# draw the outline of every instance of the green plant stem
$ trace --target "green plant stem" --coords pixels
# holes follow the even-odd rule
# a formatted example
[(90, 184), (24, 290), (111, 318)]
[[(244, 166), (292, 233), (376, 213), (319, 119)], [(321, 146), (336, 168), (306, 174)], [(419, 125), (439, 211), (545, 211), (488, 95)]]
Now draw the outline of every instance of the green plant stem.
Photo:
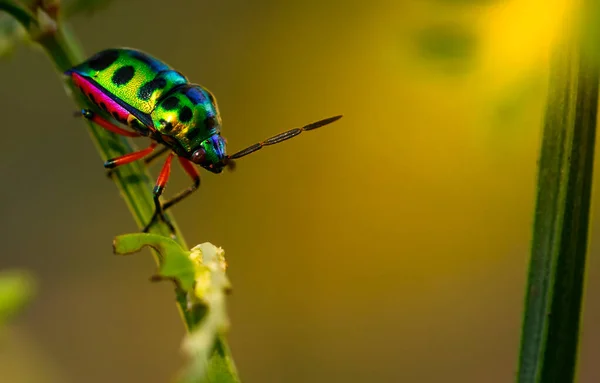
[(0, 10), (6, 11), (8, 13), (23, 25), (27, 30), (31, 30), (32, 26), (37, 26), (37, 21), (34, 17), (29, 10), (17, 4), (13, 1), (0, 0)]
[[(29, 31), (37, 34), (37, 40), (47, 53), (62, 79), (70, 95), (80, 108), (89, 108), (90, 106), (63, 74), (66, 70), (83, 61), (85, 58), (73, 35), (69, 33), (65, 23), (58, 23), (58, 28), (50, 31), (39, 31), (39, 23), (29, 11), (12, 1), (0, 0), (0, 9), (5, 11), (12, 15)], [(137, 224), (141, 229), (151, 218), (154, 211), (154, 204), (152, 195), (153, 181), (148, 171), (139, 161), (119, 168), (113, 175), (113, 179), (131, 212)], [(91, 137), (101, 156), (104, 161), (134, 151), (127, 139), (112, 133), (87, 121)], [(223, 377), (222, 368), (224, 360), (228, 370), (227, 382), (239, 382), (237, 372), (226, 341), (224, 337), (220, 337), (216, 343), (213, 356), (209, 362), (209, 373), (212, 367), (220, 372), (219, 376)], [(175, 288), (176, 300), (187, 330), (192, 330), (203, 318), (187, 309), (187, 299), (185, 291)], [(176, 241), (184, 248), (189, 249), (173, 217), (166, 213), (176, 230)], [(170, 236), (170, 232), (167, 226), (162, 222), (152, 227), (152, 232), (166, 236)], [(157, 252), (153, 251), (156, 262), (160, 262), (160, 256)]]
[[(574, 22), (569, 25), (571, 30), (563, 35), (564, 39), (556, 49), (553, 60), (539, 165), (537, 197), (521, 345), (518, 378), (518, 383), (565, 383), (574, 381), (576, 367), (587, 249), (591, 192), (597, 117), (599, 70), (598, 64), (586, 46), (586, 40), (581, 31)], [(584, 16), (587, 1), (580, 1), (580, 10)]]

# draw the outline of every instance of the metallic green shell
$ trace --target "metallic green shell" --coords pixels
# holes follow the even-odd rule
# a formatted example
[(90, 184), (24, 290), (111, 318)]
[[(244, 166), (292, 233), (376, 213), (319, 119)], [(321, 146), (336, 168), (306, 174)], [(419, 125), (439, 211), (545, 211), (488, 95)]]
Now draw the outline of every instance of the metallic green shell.
[(108, 92), (129, 105), (144, 113), (149, 114), (154, 110), (157, 100), (175, 87), (188, 83), (187, 79), (181, 74), (155, 58), (145, 53), (131, 49), (107, 49), (96, 54), (81, 64), (71, 69), (81, 75), (89, 77), (101, 86)]
[(216, 102), (213, 95), (206, 89), (198, 85), (189, 84), (178, 88), (158, 103), (151, 115), (152, 121), (158, 132), (175, 140), (187, 153), (199, 147), (203, 141), (220, 132), (221, 120)]
[[(220, 136), (221, 120), (215, 98), (208, 90), (199, 85), (192, 84), (181, 74), (155, 58), (143, 52), (126, 48), (104, 50), (96, 54), (81, 64), (64, 73), (83, 83), (88, 80), (90, 86), (120, 105), (132, 115), (127, 117), (127, 122), (139, 122), (149, 129), (151, 138), (168, 145), (179, 155), (189, 159), (197, 149), (204, 148), (206, 162), (203, 167), (214, 170), (210, 164), (220, 163), (226, 156), (225, 143)], [(125, 120), (125, 116), (114, 116), (118, 121)], [(96, 94), (95, 98), (100, 98), (100, 94)]]

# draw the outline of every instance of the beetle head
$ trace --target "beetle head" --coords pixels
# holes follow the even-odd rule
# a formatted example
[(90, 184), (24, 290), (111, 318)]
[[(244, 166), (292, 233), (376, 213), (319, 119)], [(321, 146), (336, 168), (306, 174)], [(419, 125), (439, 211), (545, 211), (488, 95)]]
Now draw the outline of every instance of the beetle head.
[(217, 174), (222, 172), (225, 167), (232, 167), (234, 162), (229, 160), (226, 151), (226, 143), (224, 138), (219, 134), (215, 134), (200, 143), (202, 144), (193, 151), (190, 157), (191, 161), (209, 171)]

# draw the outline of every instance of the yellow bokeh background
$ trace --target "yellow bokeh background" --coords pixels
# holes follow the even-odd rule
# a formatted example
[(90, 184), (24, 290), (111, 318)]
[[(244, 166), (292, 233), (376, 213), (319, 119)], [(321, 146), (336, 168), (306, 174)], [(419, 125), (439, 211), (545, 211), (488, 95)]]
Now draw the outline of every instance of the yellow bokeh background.
[[(337, 114), (345, 117), (335, 124), (240, 160), (236, 172), (217, 176), (203, 173), (202, 189), (173, 210), (189, 244), (209, 241), (225, 249), (234, 290), (229, 302), (232, 350), (243, 382), (429, 382), (502, 383), (512, 381), (516, 370), (535, 190), (536, 164), (545, 103), (549, 60), (569, 9), (569, 0), (496, 0), (252, 1), (137, 1), (115, 1), (105, 10), (73, 20), (73, 28), (88, 54), (112, 46), (130, 46), (150, 52), (216, 94), (231, 152), (283, 130)], [(39, 293), (28, 309), (10, 325), (0, 352), (0, 370), (9, 382), (166, 382), (182, 363), (179, 345), (184, 333), (170, 286), (146, 281), (155, 270), (150, 254), (121, 258), (111, 255), (112, 237), (137, 230), (114, 185), (105, 178), (102, 163), (82, 123), (71, 116), (74, 107), (42, 52), (21, 46), (11, 59), (0, 61), (0, 105), (4, 143), (0, 156), (1, 268), (19, 267), (31, 270), (38, 277)], [(593, 300), (598, 289), (595, 238), (598, 230), (593, 230), (579, 372), (580, 382), (597, 382), (600, 375), (594, 367), (600, 334), (594, 327), (600, 308)], [(184, 174), (177, 168), (167, 190), (172, 193), (188, 184)]]

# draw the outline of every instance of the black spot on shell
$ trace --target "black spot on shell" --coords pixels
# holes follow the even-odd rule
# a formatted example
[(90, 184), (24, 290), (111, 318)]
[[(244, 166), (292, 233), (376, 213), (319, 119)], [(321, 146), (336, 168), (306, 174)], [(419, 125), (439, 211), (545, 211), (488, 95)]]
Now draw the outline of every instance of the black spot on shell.
[(204, 124), (208, 131), (209, 130), (213, 128), (217, 125), (217, 119), (213, 116), (209, 116), (211, 117), (207, 117), (204, 121)]
[(115, 72), (112, 77), (112, 81), (115, 85), (120, 86), (125, 85), (134, 77), (135, 71), (134, 67), (130, 65), (127, 65), (122, 67), (115, 71)]
[(119, 57), (119, 51), (115, 50), (106, 50), (101, 52), (100, 52), (92, 57), (88, 62), (88, 66), (92, 69), (97, 71), (101, 71), (106, 69), (112, 65)]
[(169, 133), (173, 128), (173, 124), (170, 122), (166, 122), (166, 121), (162, 119), (159, 121), (162, 126), (162, 131), (165, 133)]
[(141, 99), (146, 101), (150, 99), (153, 93), (157, 90), (166, 87), (167, 83), (165, 79), (161, 77), (162, 78), (156, 78), (152, 80), (141, 86), (138, 92), (138, 97)]
[(142, 126), (140, 122), (136, 119), (132, 119), (130, 123), (130, 126), (133, 128), (138, 129), (142, 129)]
[(179, 119), (182, 123), (186, 123), (192, 120), (193, 114), (192, 110), (187, 105), (180, 110), (178, 117)]
[(189, 129), (186, 135), (186, 138), (190, 141), (195, 141), (200, 135), (202, 133), (202, 129), (195, 127), (196, 128)]
[(126, 124), (127, 124), (127, 120), (126, 119), (122, 119), (120, 118), (118, 113), (117, 112), (113, 112), (112, 115), (114, 118), (116, 120), (121, 123)]
[(148, 128), (141, 123), (141, 122), (134, 118), (130, 120), (129, 125), (131, 127), (135, 130), (139, 132), (144, 135), (148, 135), (150, 132)]
[(175, 97), (171, 96), (162, 102), (162, 106), (164, 110), (172, 110), (176, 109), (179, 103), (179, 100)]

